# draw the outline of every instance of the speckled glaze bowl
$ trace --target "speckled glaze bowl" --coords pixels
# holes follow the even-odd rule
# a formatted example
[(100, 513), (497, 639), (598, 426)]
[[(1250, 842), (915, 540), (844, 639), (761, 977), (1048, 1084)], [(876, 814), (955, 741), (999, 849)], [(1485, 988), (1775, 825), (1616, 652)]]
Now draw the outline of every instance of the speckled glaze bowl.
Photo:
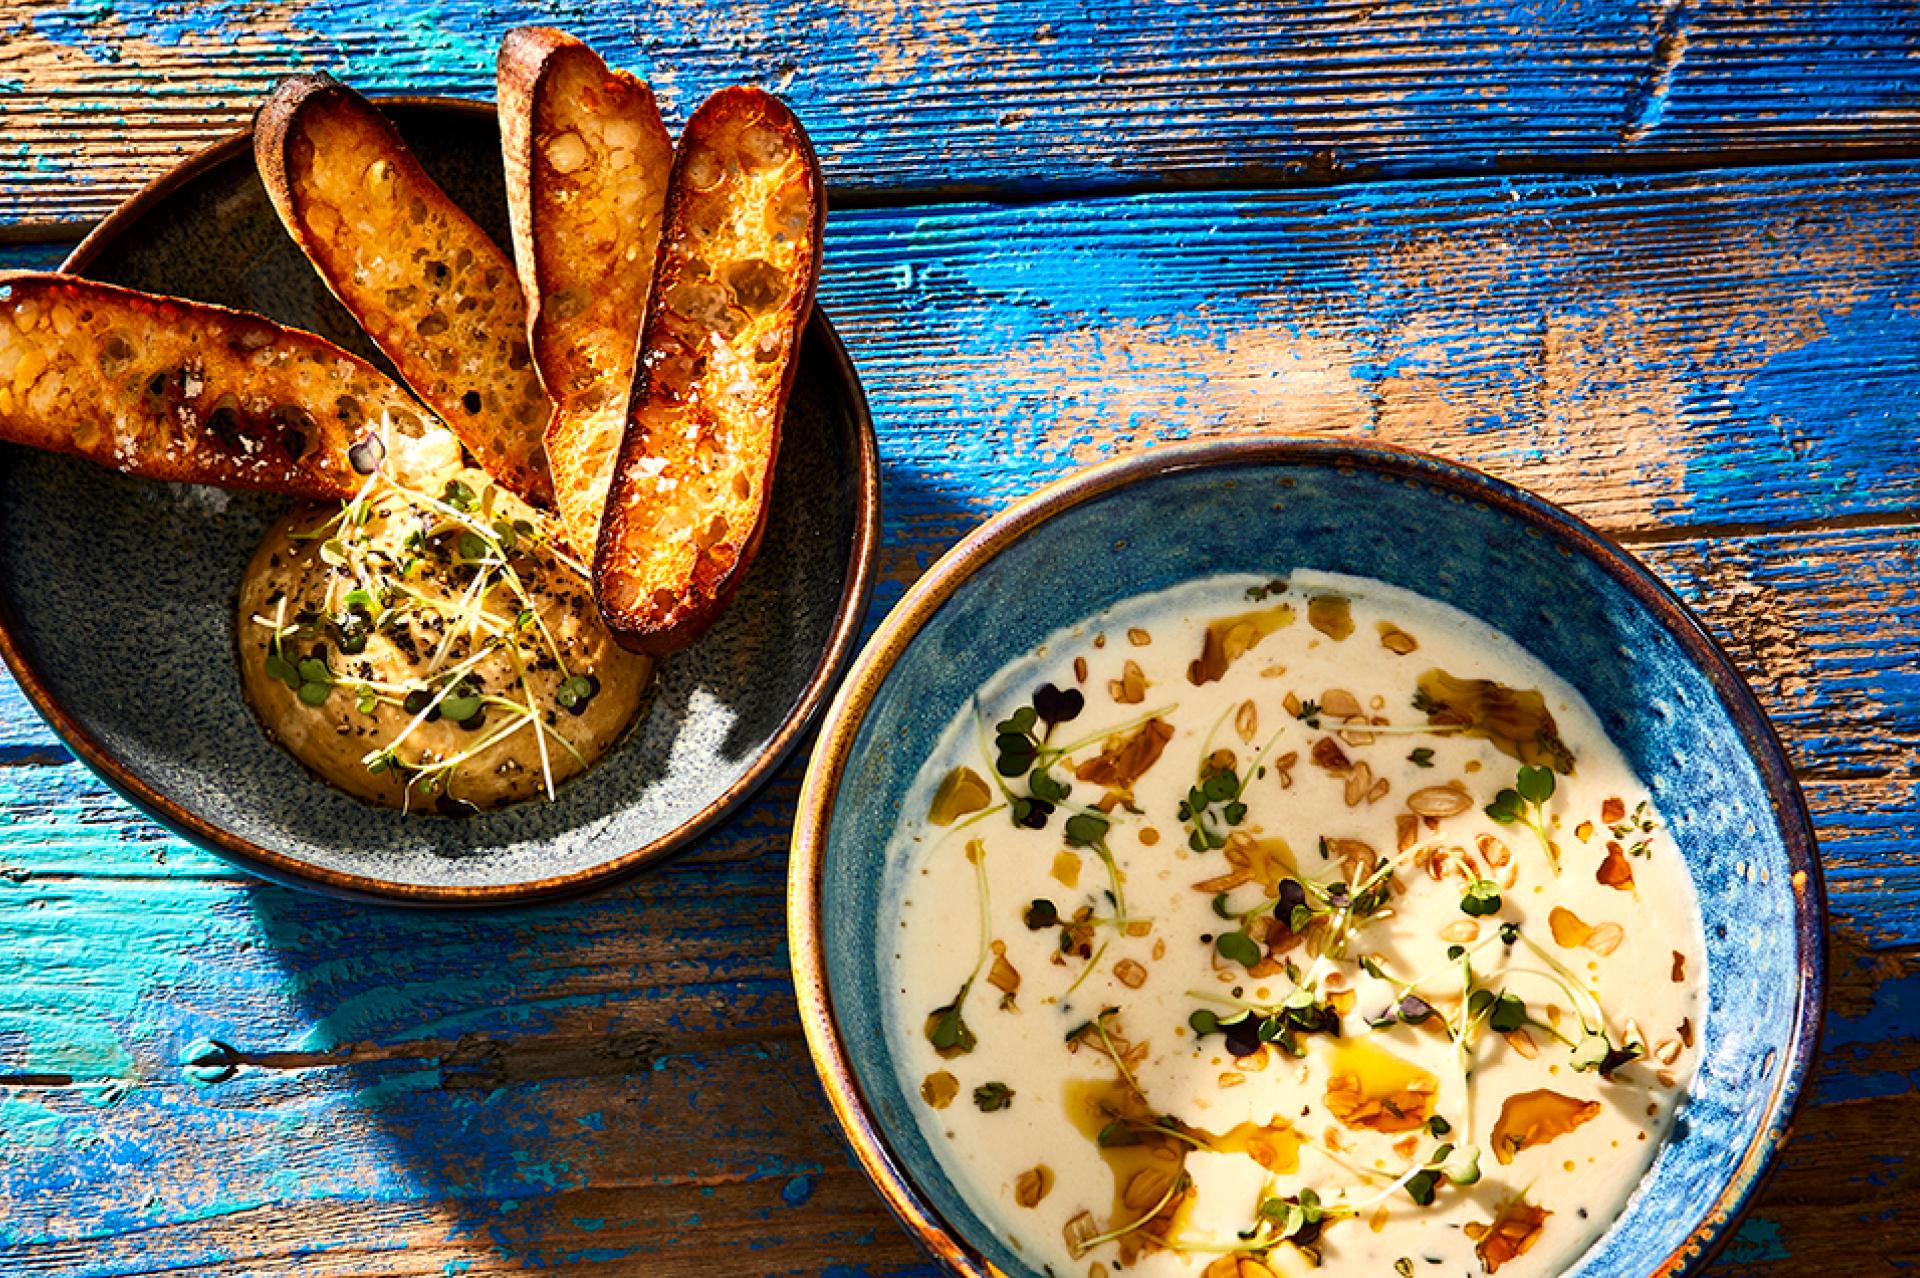
[(942, 729), (989, 675), (1053, 631), (1124, 598), (1216, 572), (1285, 573), (1298, 567), (1371, 576), (1442, 599), (1517, 637), (1583, 694), (1652, 791), (1686, 857), (1705, 915), (1709, 994), (1701, 1069), (1669, 1140), (1618, 1223), (1568, 1272), (1586, 1278), (1695, 1274), (1732, 1231), (1787, 1130), (1816, 1040), (1824, 989), (1823, 894), (1809, 819), (1778, 742), (1748, 688), (1696, 619), (1647, 570), (1572, 516), (1518, 489), (1452, 463), (1374, 444), (1323, 438), (1242, 438), (1163, 448), (1081, 472), (1000, 514), (951, 551), (908, 593), (869, 642), (828, 713), (802, 793), (790, 871), (789, 923), (800, 1014), (832, 1107), (861, 1164), (904, 1224), (955, 1274), (1033, 1273), (967, 1205), (921, 1133), (889, 1053), (876, 928), (894, 874), (884, 854), (901, 800)]
[[(239, 577), (261, 533), (287, 507), (283, 498), (132, 480), (76, 459), (0, 445), (0, 652), (32, 701), (76, 754), (125, 797), (173, 831), (272, 879), (346, 895), (417, 904), (492, 905), (556, 896), (599, 885), (670, 855), (713, 826), (767, 779), (810, 725), (852, 653), (870, 591), (879, 523), (877, 450), (861, 387), (836, 333), (817, 310), (804, 337), (762, 548), (725, 618), (690, 649), (666, 662), (647, 711), (628, 740), (557, 796), (459, 820), (376, 809), (330, 788), (269, 742), (240, 694), (232, 619)], [(75, 249), (63, 269), (109, 282), (251, 310), (317, 332), (388, 368), (281, 228), (255, 173), (249, 140), (241, 135), (209, 149), (136, 195)], [(427, 169), (502, 245), (509, 242), (496, 116), (492, 105), (436, 98), (382, 101)]]

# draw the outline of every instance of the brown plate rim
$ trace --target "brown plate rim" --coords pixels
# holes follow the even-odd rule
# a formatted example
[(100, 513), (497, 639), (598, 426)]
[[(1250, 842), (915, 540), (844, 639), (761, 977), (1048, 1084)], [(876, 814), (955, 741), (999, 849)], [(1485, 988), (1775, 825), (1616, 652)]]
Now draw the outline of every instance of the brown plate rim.
[[(730, 814), (771, 777), (813, 723), (851, 658), (871, 596), (877, 565), (881, 521), (878, 443), (865, 391), (844, 344), (822, 308), (815, 306), (809, 320), (809, 335), (823, 341), (832, 370), (849, 393), (855, 424), (858, 511), (846, 578), (828, 642), (804, 690), (780, 726), (744, 773), (700, 810), (651, 842), (585, 870), (517, 883), (474, 886), (410, 884), (316, 866), (245, 839), (190, 812), (149, 785), (66, 712), (28, 660), (14, 634), (6, 609), (0, 607), (0, 655), (31, 703), (73, 753), (127, 801), (181, 837), (273, 881), (365, 901), (441, 907), (485, 907), (546, 901), (606, 886), (680, 852)], [(251, 131), (244, 128), (212, 144), (146, 183), (91, 230), (61, 263), (61, 272), (82, 276), (108, 247), (122, 239), (161, 199), (213, 168), (251, 149)], [(435, 95), (396, 95), (371, 98), (379, 106), (448, 111), (479, 117), (496, 116), (493, 102)]]

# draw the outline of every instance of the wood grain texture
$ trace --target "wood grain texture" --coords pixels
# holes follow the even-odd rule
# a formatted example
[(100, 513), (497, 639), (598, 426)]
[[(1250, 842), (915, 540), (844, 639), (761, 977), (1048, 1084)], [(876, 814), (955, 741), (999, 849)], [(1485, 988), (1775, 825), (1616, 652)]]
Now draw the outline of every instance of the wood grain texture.
[[(1920, 331), (1911, 304), (1919, 279), (1920, 14), (1899, 0), (1335, 0), (1309, 5), (1129, 0), (802, 0), (685, 0), (640, 11), (523, 0), (403, 8), (378, 0), (314, 0), (295, 9), (233, 0), (20, 1), (0, 21), (0, 269), (53, 266), (66, 246), (22, 241), (100, 215), (136, 184), (244, 119), (279, 75), (330, 68), (364, 91), (490, 95), (495, 37), (516, 22), (558, 22), (652, 80), (672, 125), (721, 83), (755, 79), (792, 100), (813, 131), (843, 210), (830, 221), (822, 295), (861, 367), (881, 430), (888, 520), (878, 612), (975, 521), (1071, 466), (1166, 439), (1259, 427), (1356, 433), (1445, 452), (1537, 489), (1625, 541), (1700, 612), (1754, 684), (1805, 779), (1832, 896), (1834, 989), (1808, 1107), (1773, 1182), (1714, 1278), (1894, 1272), (1920, 1267), (1920, 678)], [(932, 1275), (841, 1150), (798, 1039), (780, 921), (797, 763), (694, 855), (638, 882), (565, 906), (452, 918), (347, 906), (262, 885), (142, 821), (81, 767), (0, 678), (0, 1272), (38, 1275), (711, 1274)]]
[[(305, 1263), (341, 1273), (509, 1272), (539, 1264), (645, 1264), (649, 1273), (698, 1273), (713, 1246), (761, 1245), (756, 1272), (915, 1272), (919, 1262), (839, 1150), (798, 1041), (781, 940), (784, 842), (797, 785), (797, 765), (694, 858), (602, 896), (533, 911), (449, 918), (357, 908), (258, 884), (139, 821), (77, 764), (19, 762), (0, 777), (0, 1040), (13, 1075), (58, 1076), (60, 1086), (18, 1088), (0, 1109), (0, 1269), (97, 1275), (228, 1266), (227, 1272), (291, 1273)], [(1811, 770), (1807, 789), (1819, 825), (1839, 948), (1827, 1050), (1782, 1185), (1871, 1174), (1844, 1156), (1867, 1102), (1902, 1104), (1920, 1076), (1920, 882), (1899, 851), (1919, 836), (1920, 789), (1902, 758), (1867, 752), (1826, 770), (1828, 722), (1880, 687), (1863, 736), (1911, 741), (1920, 707), (1888, 686), (1883, 652), (1920, 601), (1920, 568), (1902, 531), (1858, 529), (1681, 540), (1651, 548), (1650, 560), (1711, 621)], [(1724, 1273), (1784, 1273), (1837, 1229), (1783, 1189), (1767, 1200)], [(234, 1062), (233, 1076), (195, 1084), (183, 1062)], [(893, 531), (907, 554), (930, 554), (941, 532)]]
[[(1195, 194), (843, 213), (831, 222), (822, 295), (861, 364), (878, 419), (894, 427), (885, 454), (895, 485), (950, 496), (964, 523), (1071, 467), (1161, 439), (1252, 428), (1355, 432), (1443, 453), (1517, 479), (1613, 533), (1643, 539), (1680, 525), (1779, 525), (1898, 515), (1920, 495), (1920, 328), (1909, 305), (1920, 260), (1920, 164), (1895, 163), (1628, 178), (1420, 182), (1268, 195)], [(911, 491), (903, 499), (907, 519), (921, 518)]]
[[(125, 817), (84, 771), (68, 765), (58, 776), (8, 769), (9, 784), (62, 795), (58, 820), (68, 830), (105, 809), (101, 835), (14, 842), (4, 849), (10, 898), (0, 922), (9, 988), (0, 1034), (29, 1033), (42, 1050), (22, 1067), (72, 1079), (64, 1087), (18, 1087), (0, 1114), (10, 1153), (0, 1168), (0, 1262), (12, 1273), (258, 1272), (431, 1273), (453, 1259), (490, 1274), (565, 1260), (645, 1258), (647, 1273), (700, 1273), (717, 1247), (758, 1247), (754, 1272), (910, 1272), (918, 1262), (840, 1152), (796, 1035), (780, 940), (781, 839), (795, 789), (786, 777), (729, 836), (665, 872), (583, 902), (526, 913), (443, 918), (355, 908), (244, 881), (179, 843), (117, 838)], [(1785, 1273), (1844, 1226), (1803, 1211), (1799, 1195), (1838, 1176), (1859, 1191), (1875, 1169), (1844, 1155), (1866, 1105), (1907, 1107), (1920, 1065), (1920, 1026), (1911, 1009), (1920, 969), (1912, 947), (1870, 950), (1847, 920), (1877, 912), (1876, 886), (1845, 868), (1885, 857), (1833, 823), (1864, 801), (1864, 783), (1819, 781), (1810, 786), (1831, 865), (1841, 947), (1828, 1051), (1781, 1179), (1748, 1232), (1784, 1229), (1797, 1249), (1730, 1272)], [(240, 1062), (231, 1077), (194, 1082), (182, 1062), (207, 1059), (203, 1039), (229, 1044)], [(55, 1006), (57, 1023), (29, 1024)], [(384, 1239), (377, 1265), (364, 1247)], [(1898, 1148), (1884, 1131), (1873, 1148)]]
[(244, 120), (278, 75), (329, 69), (365, 92), (440, 92), (490, 98), (496, 39), (514, 24), (562, 25), (654, 84), (675, 127), (708, 92), (742, 78), (786, 94), (815, 133), (832, 185), (847, 191), (1034, 189), (1167, 183), (1329, 180), (1441, 172), (1697, 163), (1731, 155), (1817, 155), (1834, 146), (1891, 149), (1919, 146), (1920, 14), (1900, 0), (1563, 0), (1334, 0), (1321, 4), (1130, 0), (944, 0), (920, 6), (895, 0), (681, 0), (631, 11), (544, 0), (396, 7), (381, 0), (320, 0), (294, 8), (229, 0), (15, 1), (0, 56), (0, 221), (49, 223), (97, 218), (144, 179)]

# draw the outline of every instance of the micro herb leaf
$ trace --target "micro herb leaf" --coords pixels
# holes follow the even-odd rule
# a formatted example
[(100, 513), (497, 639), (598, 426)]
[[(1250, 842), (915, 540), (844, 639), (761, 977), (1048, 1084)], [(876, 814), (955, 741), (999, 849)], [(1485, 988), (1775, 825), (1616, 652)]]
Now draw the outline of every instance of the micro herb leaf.
[(1065, 802), (1071, 794), (1071, 786), (1054, 778), (1045, 766), (1034, 767), (1028, 777), (1029, 793), (1035, 798), (1042, 799), (1055, 804)]
[(1216, 951), (1224, 958), (1240, 963), (1250, 969), (1260, 962), (1262, 955), (1258, 945), (1244, 930), (1220, 933), (1215, 942)]
[(1496, 913), (1501, 909), (1503, 902), (1498, 885), (1491, 880), (1481, 879), (1471, 883), (1461, 901), (1460, 906), (1463, 913), (1472, 916), (1483, 916)]
[(1529, 1020), (1525, 1003), (1514, 995), (1503, 991), (1494, 1000), (1488, 1026), (1498, 1033), (1511, 1033), (1523, 1027)]
[(1033, 899), (1023, 914), (1023, 922), (1030, 931), (1037, 931), (1057, 926), (1060, 922), (1057, 907), (1050, 899)]
[(1036, 690), (1033, 696), (1032, 703), (1038, 718), (1046, 724), (1049, 734), (1055, 725), (1076, 719), (1084, 708), (1085, 701), (1084, 696), (1078, 689), (1070, 688), (1063, 690), (1048, 682)]
[(443, 500), (449, 505), (462, 512), (470, 512), (475, 509), (477, 502), (476, 495), (468, 485), (456, 478), (448, 481), (443, 491)]
[(297, 668), (277, 653), (269, 652), (265, 659), (265, 671), (269, 676), (282, 682), (298, 693), (302, 682)]
[(1016, 1093), (1005, 1084), (998, 1081), (991, 1081), (974, 1089), (973, 1098), (976, 1105), (982, 1112), (996, 1112), (1008, 1109)]
[(1536, 806), (1545, 804), (1554, 794), (1556, 787), (1555, 772), (1549, 767), (1523, 766), (1518, 771), (1516, 787), (1521, 798)]
[(1487, 817), (1499, 824), (1512, 824), (1521, 817), (1522, 799), (1516, 789), (1501, 789), (1483, 811)]
[(1432, 1170), (1423, 1170), (1409, 1179), (1405, 1186), (1406, 1191), (1411, 1199), (1416, 1205), (1424, 1207), (1431, 1205), (1434, 1201), (1440, 1173)]
[(977, 1039), (963, 1018), (962, 1008), (972, 982), (964, 983), (953, 1001), (937, 1009), (929, 1015), (925, 1028), (926, 1037), (941, 1057), (949, 1059), (972, 1052), (977, 1045)]
[(1430, 747), (1422, 747), (1413, 749), (1407, 757), (1410, 762), (1421, 768), (1429, 768), (1433, 767), (1434, 750)]
[(1065, 841), (1071, 847), (1093, 848), (1104, 840), (1110, 827), (1109, 819), (1097, 813), (1083, 812), (1068, 818), (1064, 828)]

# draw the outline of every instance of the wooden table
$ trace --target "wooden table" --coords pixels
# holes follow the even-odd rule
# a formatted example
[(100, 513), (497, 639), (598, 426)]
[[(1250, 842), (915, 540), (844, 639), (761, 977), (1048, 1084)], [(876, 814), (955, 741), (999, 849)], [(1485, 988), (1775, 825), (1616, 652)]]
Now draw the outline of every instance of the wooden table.
[[(0, 266), (46, 266), (138, 183), (240, 122), (279, 74), (324, 66), (368, 91), (489, 95), (496, 36), (519, 21), (566, 25), (653, 81), (674, 124), (711, 88), (745, 78), (784, 92), (814, 129), (835, 197), (822, 293), (867, 380), (885, 458), (886, 548), (875, 618), (964, 528), (1067, 467), (1169, 438), (1260, 427), (1363, 434), (1441, 451), (1537, 489), (1615, 535), (1701, 611), (1752, 681), (1789, 744), (1819, 823), (1832, 911), (1833, 986), (1824, 1049), (1793, 1146), (1715, 1274), (1866, 1276), (1920, 1266), (1920, 630), (1920, 11), (1902, 0), (1327, 0), (1322, 4), (1013, 0), (698, 0), (634, 7), (565, 2), (0, 0)], [(594, 898), (534, 911), (451, 917), (349, 906), (264, 885), (160, 832), (78, 766), (6, 683), (0, 725), (0, 1273), (49, 1274), (929, 1273), (849, 1162), (815, 1086), (796, 1024), (782, 937), (784, 850), (800, 765), (686, 860)], [(193, 1064), (206, 1039), (233, 1045), (244, 1063), (229, 1077)]]

